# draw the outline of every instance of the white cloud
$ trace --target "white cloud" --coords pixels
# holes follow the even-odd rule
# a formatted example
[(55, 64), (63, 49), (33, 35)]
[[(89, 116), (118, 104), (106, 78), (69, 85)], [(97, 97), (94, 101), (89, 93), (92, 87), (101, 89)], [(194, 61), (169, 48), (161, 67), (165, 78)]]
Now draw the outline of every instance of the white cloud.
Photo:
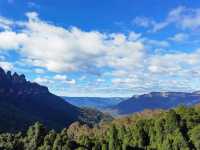
[(0, 49), (2, 50), (6, 50), (19, 49), (21, 44), (23, 43), (26, 38), (27, 40), (27, 35), (26, 35), (23, 33), (16, 33), (12, 31), (3, 31), (5, 32), (0, 32)]
[(147, 39), (144, 41), (146, 44), (147, 45), (155, 47), (153, 48), (158, 47), (162, 47), (160, 48), (165, 47), (169, 47), (170, 46), (169, 42), (160, 40), (157, 40)]
[(105, 79), (99, 78), (95, 81), (100, 82), (105, 82)]
[(73, 85), (76, 84), (76, 80), (74, 79), (72, 79), (68, 80), (70, 79), (66, 80), (65, 79), (64, 83)]
[[(55, 76), (51, 78), (41, 77), (36, 78), (34, 81), (44, 84), (51, 84), (51, 83), (77, 86), (77, 89), (79, 89), (77, 81), (85, 80), (83, 84), (88, 84), (87, 88), (82, 87), (84, 92), (95, 91), (101, 90), (107, 93), (109, 90), (115, 90), (121, 92), (124, 90), (131, 92), (144, 92), (156, 89), (164, 90), (172, 86), (167, 83), (176, 83), (173, 88), (176, 89), (185, 89), (192, 86), (187, 81), (191, 73), (199, 69), (200, 61), (199, 63), (200, 54), (199, 50), (188, 52), (169, 53), (168, 50), (170, 43), (164, 40), (156, 40), (145, 38), (140, 33), (131, 32), (127, 34), (119, 33), (104, 33), (97, 31), (84, 31), (76, 27), (66, 28), (54, 25), (40, 19), (37, 13), (33, 12), (31, 13), (27, 13), (28, 21), (16, 22), (15, 26), (19, 27), (18, 32), (11, 28), (9, 30), (5, 29), (0, 32), (0, 51), (15, 50), (20, 56), (21, 62), (37, 68), (44, 68), (42, 69), (35, 69), (34, 72), (41, 74), (47, 71), (56, 72)], [(102, 87), (97, 87), (87, 82), (86, 77), (89, 81), (91, 73), (92, 74), (98, 75), (96, 81), (101, 83)], [(81, 73), (82, 77), (77, 80), (75, 79), (71, 79), (66, 75), (68, 72)], [(171, 40), (178, 41), (185, 40), (183, 33), (180, 33), (170, 38)], [(150, 53), (148, 52), (157, 48), (163, 48), (167, 50), (163, 53)], [(171, 12), (170, 15), (179, 16), (182, 10)], [(108, 87), (107, 80), (108, 80), (113, 84)], [(165, 23), (156, 29), (162, 29)], [(173, 76), (177, 76), (176, 80), (171, 78)], [(196, 79), (199, 72), (196, 72)], [(108, 76), (108, 78), (103, 77)]]
[(128, 76), (129, 73), (127, 71), (123, 70), (115, 70), (117, 71), (113, 71), (112, 74), (113, 77), (118, 77), (119, 78)]
[(13, 21), (10, 20), (4, 17), (0, 16), (0, 29), (3, 28), (1, 29), (9, 30), (12, 25), (13, 25)]
[(53, 79), (56, 80), (61, 80), (59, 81), (67, 80), (67, 76), (65, 75), (60, 75), (58, 74), (54, 76)]
[(30, 21), (39, 21), (38, 18), (39, 20), (38, 15), (38, 13), (34, 12), (30, 12), (26, 13), (26, 15)]
[(133, 24), (138, 26), (145, 27), (145, 28), (150, 27), (156, 23), (152, 20), (146, 17), (136, 17), (132, 22)]
[(3, 61), (6, 59), (5, 56), (1, 56), (0, 54), (0, 60)]
[(53, 83), (53, 81), (47, 78), (42, 77), (38, 77), (33, 80), (33, 81), (39, 84), (43, 85), (47, 85)]
[(188, 34), (182, 33), (178, 33), (176, 34), (172, 37), (168, 38), (171, 40), (175, 42), (183, 42), (187, 40), (188, 38)]
[(13, 68), (13, 67), (12, 63), (3, 61), (0, 61), (0, 68), (1, 66), (4, 70), (9, 71), (7, 70), (12, 70)]
[(81, 81), (86, 80), (87, 77), (84, 75), (80, 77), (79, 80)]
[(131, 41), (135, 41), (139, 40), (140, 37), (141, 39), (142, 34), (141, 33), (131, 32), (130, 31), (128, 39)]
[(196, 50), (195, 52), (191, 53), (186, 53), (182, 52), (174, 54), (173, 54), (155, 55), (150, 58), (148, 68), (150, 71), (151, 72), (155, 73), (168, 74), (176, 74), (178, 75), (181, 71), (181, 73), (186, 69), (192, 69), (200, 64), (200, 50)]
[(37, 3), (30, 1), (27, 2), (28, 7), (33, 8), (40, 8), (40, 4), (39, 6)]
[(144, 55), (144, 47), (142, 42), (138, 39), (141, 35), (132, 32), (128, 35), (112, 33), (112, 34), (101, 33), (97, 31), (86, 32), (74, 27), (67, 29), (53, 25), (43, 21), (38, 18), (38, 14), (34, 12), (31, 12), (26, 14), (28, 18), (28, 22), (21, 22), (17, 25), (23, 26), (23, 29), (17, 33), (13, 31), (5, 31), (0, 33), (0, 49), (15, 49), (19, 51), (23, 57), (24, 57), (33, 65), (39, 67), (44, 67), (51, 71), (58, 72), (80, 71), (80, 70), (88, 72), (96, 70), (96, 68), (101, 67), (106, 67), (108, 66), (114, 68), (123, 67), (134, 68), (138, 61), (141, 61), (141, 59)]
[(194, 9), (188, 8), (181, 6), (178, 7), (170, 11), (167, 17), (163, 22), (157, 23), (154, 25), (153, 30), (154, 31), (158, 31), (166, 27), (171, 24), (175, 24), (179, 29), (181, 27), (183, 29), (196, 29), (200, 27), (200, 9), (198, 8)]
[(72, 84), (76, 84), (76, 80), (74, 79), (69, 79), (66, 75), (62, 75), (58, 74), (54, 76), (53, 79), (59, 81), (63, 82), (61, 83)]
[(44, 74), (45, 72), (45, 70), (40, 68), (36, 68), (34, 71), (36, 72), (34, 73), (40, 74)]
[(200, 25), (200, 8), (189, 8), (182, 6), (178, 6), (170, 11), (167, 16), (163, 21), (158, 22), (149, 18), (145, 17), (136, 17), (133, 21), (134, 24), (143, 27), (151, 29), (149, 30), (155, 32), (156, 32), (161, 30), (172, 24), (176, 26), (178, 28), (183, 30), (188, 29), (193, 29), (191, 30), (198, 29), (199, 29)]

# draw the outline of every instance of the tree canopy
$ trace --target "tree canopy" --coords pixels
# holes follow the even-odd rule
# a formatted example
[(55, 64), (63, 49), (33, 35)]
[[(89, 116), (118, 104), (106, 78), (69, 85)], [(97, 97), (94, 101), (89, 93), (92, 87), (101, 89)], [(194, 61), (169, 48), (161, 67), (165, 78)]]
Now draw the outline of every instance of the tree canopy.
[(138, 113), (132, 116), (119, 118), (111, 122), (104, 122), (94, 127), (90, 127), (86, 125), (77, 122), (73, 123), (70, 127), (64, 129), (59, 133), (53, 130), (47, 130), (41, 123), (37, 122), (32, 126), (24, 133), (0, 133), (0, 149), (5, 150), (200, 150), (200, 111), (199, 107), (188, 107), (180, 106), (180, 107), (166, 111), (157, 110), (153, 111), (148, 110), (141, 113)]

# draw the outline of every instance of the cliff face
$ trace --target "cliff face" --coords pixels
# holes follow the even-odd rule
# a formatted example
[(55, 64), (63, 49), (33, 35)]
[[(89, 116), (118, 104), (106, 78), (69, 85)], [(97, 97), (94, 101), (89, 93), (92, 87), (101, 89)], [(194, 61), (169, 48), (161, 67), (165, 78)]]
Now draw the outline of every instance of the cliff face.
[(18, 75), (17, 73), (11, 74), (11, 71), (6, 72), (0, 67), (0, 122), (1, 122), (0, 126), (0, 130), (14, 132), (19, 130), (26, 129), (27, 126), (32, 124), (37, 121), (44, 123), (47, 127), (56, 129), (60, 129), (69, 125), (75, 121), (80, 121), (79, 119), (81, 115), (81, 110), (79, 108), (72, 105), (66, 102), (61, 98), (49, 92), (47, 87), (42, 86), (36, 83), (32, 83), (26, 80), (25, 75)]
[(184, 105), (189, 106), (194, 105), (200, 103), (200, 92), (198, 91), (192, 93), (178, 92), (152, 92), (148, 94), (145, 94), (131, 97), (130, 99), (123, 101), (117, 105), (111, 108), (113, 109), (119, 113), (121, 115), (125, 115), (137, 112), (140, 112), (146, 109), (169, 109), (175, 107), (176, 107), (179, 105)]
[(49, 93), (48, 88), (40, 85), (36, 83), (32, 83), (26, 80), (25, 75), (19, 75), (16, 73), (13, 74), (13, 76), (9, 70), (6, 74), (2, 68), (0, 68), (0, 95), (4, 95), (5, 97), (5, 93), (7, 95), (12, 94), (16, 94), (15, 96), (25, 95), (38, 94), (45, 94)]

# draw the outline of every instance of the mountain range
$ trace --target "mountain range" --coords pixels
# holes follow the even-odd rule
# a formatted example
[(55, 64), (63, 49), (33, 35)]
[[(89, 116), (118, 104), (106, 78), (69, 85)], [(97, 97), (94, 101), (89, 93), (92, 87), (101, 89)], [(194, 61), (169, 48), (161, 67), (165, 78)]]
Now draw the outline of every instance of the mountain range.
[[(140, 112), (146, 109), (167, 109), (175, 107), (179, 105), (184, 105), (189, 106), (194, 105), (200, 103), (200, 92), (198, 91), (190, 93), (180, 92), (152, 92), (148, 94), (133, 96), (127, 99), (125, 98), (117, 98), (77, 97), (60, 97), (50, 93), (47, 87), (34, 83), (27, 81), (24, 75), (20, 75), (16, 73), (12, 74), (10, 71), (6, 72), (1, 68), (0, 69), (0, 131), (9, 132), (13, 132), (25, 129), (30, 125), (38, 121), (42, 123), (49, 128), (58, 130), (68, 126), (72, 123), (78, 121), (81, 123), (85, 123), (89, 125), (93, 125), (102, 121), (103, 120), (112, 120), (112, 117), (99, 111), (92, 108), (96, 108), (104, 112), (109, 112), (114, 115), (117, 112), (118, 115), (126, 115), (137, 112)], [(81, 107), (91, 107), (89, 108), (80, 108)]]
[(103, 113), (97, 111), (93, 111), (79, 108), (67, 102), (61, 98), (49, 92), (48, 88), (44, 86), (34, 83), (27, 81), (24, 75), (19, 75), (16, 73), (12, 74), (10, 71), (6, 72), (0, 67), (0, 123), (1, 121), (0, 127), (0, 131), (9, 132), (13, 132), (25, 129), (30, 125), (38, 121), (42, 123), (49, 128), (58, 130), (68, 126), (73, 122), (77, 121), (90, 124), (91, 123), (100, 121), (104, 117)]
[(180, 92), (152, 92), (148, 94), (146, 94), (134, 96), (124, 101), (123, 101), (116, 105), (112, 107), (111, 108), (110, 112), (114, 112), (120, 115), (125, 115), (137, 112), (140, 112), (146, 109), (167, 109), (175, 107), (179, 105), (183, 105), (188, 106), (194, 105), (200, 103), (200, 92), (198, 91), (190, 93)]
[(100, 110), (104, 109), (105, 108), (114, 106), (126, 99), (128, 99), (128, 98), (112, 97), (63, 97), (66, 101), (73, 105), (77, 106), (78, 107), (87, 107), (94, 108)]

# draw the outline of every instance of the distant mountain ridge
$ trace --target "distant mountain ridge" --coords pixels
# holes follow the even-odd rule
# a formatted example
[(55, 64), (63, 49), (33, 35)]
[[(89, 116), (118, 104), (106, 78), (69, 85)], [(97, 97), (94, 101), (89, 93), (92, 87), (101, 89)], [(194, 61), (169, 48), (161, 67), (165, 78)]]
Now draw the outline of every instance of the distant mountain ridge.
[[(73, 122), (78, 121), (84, 123), (91, 123), (100, 121), (104, 116), (101, 112), (85, 110), (72, 105), (61, 98), (49, 92), (48, 88), (44, 86), (34, 83), (27, 81), (24, 75), (18, 75), (17, 73), (11, 74), (11, 71), (6, 72), (0, 67), (0, 123), (1, 121), (0, 127), (0, 131), (9, 132), (13, 132), (25, 129), (30, 125), (38, 121), (44, 124), (49, 128), (58, 130), (68, 126)], [(92, 114), (92, 112), (96, 114)], [(109, 118), (108, 116), (105, 117)]]
[(138, 95), (134, 96), (127, 100), (123, 101), (110, 109), (115, 110), (118, 114), (123, 115), (132, 114), (130, 113), (140, 112), (144, 110), (145, 109), (167, 109), (175, 107), (179, 105), (184, 105), (188, 106), (193, 105), (200, 103), (200, 91), (196, 91), (191, 93), (179, 92), (152, 92), (148, 94)]
[(109, 107), (116, 105), (122, 101), (126, 99), (128, 99), (128, 98), (112, 97), (107, 97), (109, 98), (105, 97), (61, 97), (71, 104), (76, 106), (79, 107), (86, 107), (99, 109), (99, 110)]

